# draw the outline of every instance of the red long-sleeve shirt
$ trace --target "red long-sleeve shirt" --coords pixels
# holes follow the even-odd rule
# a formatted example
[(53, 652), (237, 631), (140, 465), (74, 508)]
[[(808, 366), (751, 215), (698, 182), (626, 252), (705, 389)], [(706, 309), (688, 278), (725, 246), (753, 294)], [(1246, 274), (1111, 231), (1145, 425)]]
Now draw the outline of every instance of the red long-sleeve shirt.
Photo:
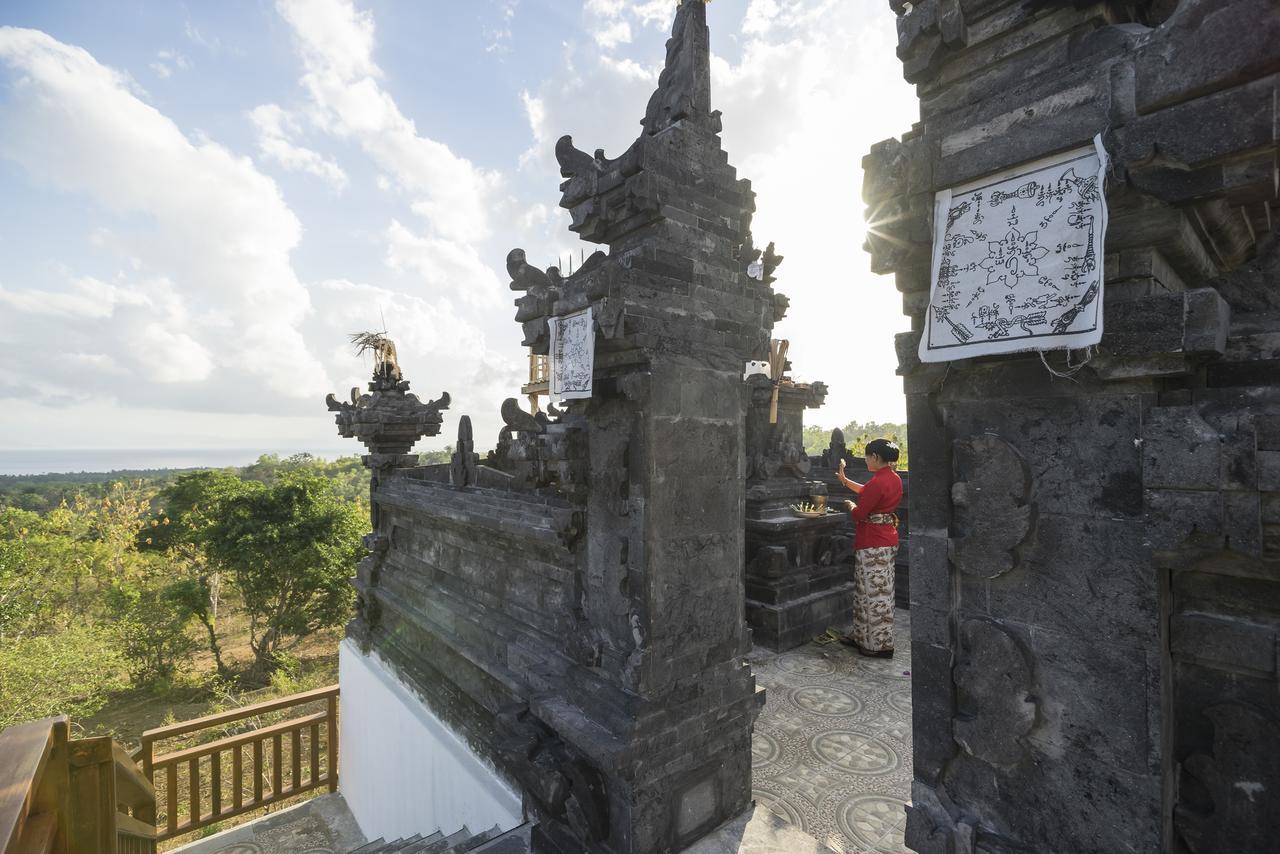
[(850, 513), (856, 525), (855, 549), (895, 546), (900, 543), (896, 526), (889, 524), (873, 524), (866, 521), (867, 517), (874, 514), (887, 514), (895, 512), (901, 500), (903, 492), (901, 478), (892, 468), (887, 466), (876, 471), (857, 496), (855, 508)]

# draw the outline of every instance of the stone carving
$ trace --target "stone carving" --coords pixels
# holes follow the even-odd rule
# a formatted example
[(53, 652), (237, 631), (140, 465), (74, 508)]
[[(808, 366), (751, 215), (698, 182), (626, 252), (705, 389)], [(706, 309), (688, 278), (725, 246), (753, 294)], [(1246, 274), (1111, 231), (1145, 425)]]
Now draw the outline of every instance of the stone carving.
[(1253, 709), (1237, 702), (1208, 707), (1203, 713), (1213, 724), (1213, 754), (1195, 753), (1183, 763), (1183, 770), (1192, 779), (1179, 787), (1180, 799), (1174, 810), (1174, 821), (1177, 834), (1191, 853), (1267, 851), (1280, 836), (1280, 767), (1274, 752), (1268, 748), (1280, 743), (1280, 725)]
[(995, 434), (982, 434), (954, 442), (952, 501), (954, 508), (954, 531), (949, 543), (949, 557), (958, 570), (970, 575), (994, 578), (1009, 572), (1018, 565), (1017, 548), (1029, 535), (1034, 519), (1034, 507), (1030, 504), (1032, 482), (1029, 468), (1017, 449)]
[(608, 793), (604, 776), (566, 743), (525, 705), (514, 705), (500, 711), (496, 719), (506, 736), (498, 746), (500, 753), (545, 817), (569, 826), (578, 840), (595, 843), (608, 840), (610, 824)]
[(339, 402), (331, 392), (326, 398), (327, 408), (334, 413), (341, 437), (358, 439), (377, 457), (403, 457), (421, 437), (437, 435), (443, 423), (441, 411), (449, 408), (451, 400), (447, 391), (437, 400), (423, 404), (417, 396), (408, 392), (410, 382), (402, 378), (395, 356), (394, 344), (383, 337), (380, 343), (371, 346), (357, 341), (361, 349), (375, 349), (375, 369), (368, 387), (370, 394), (359, 395), (353, 387), (350, 402)]
[(821, 467), (828, 469), (837, 469), (841, 460), (849, 461), (848, 450), (843, 432), (839, 427), (832, 430), (828, 446), (821, 455)]
[(993, 620), (968, 620), (962, 625), (960, 656), (953, 672), (956, 689), (956, 717), (952, 723), (955, 741), (970, 755), (996, 766), (1012, 766), (1024, 757), (1027, 750), (1022, 740), (1035, 726), (1038, 704), (1032, 695), (1033, 673), (1031, 659), (1017, 639)]
[(642, 123), (647, 134), (653, 135), (682, 119), (705, 116), (710, 112), (710, 79), (705, 75), (710, 51), (708, 33), (705, 27), (690, 21), (689, 15), (678, 15), (672, 34), (666, 45), (666, 62), (656, 90), (651, 97)]
[(477, 485), (479, 476), (479, 459), (474, 450), (474, 444), (470, 417), (465, 415), (460, 417), (457, 442), (450, 464), (450, 481), (455, 486), (472, 486)]
[(522, 409), (515, 398), (506, 398), (501, 406), (500, 413), (505, 425), (513, 432), (543, 433), (545, 429), (545, 424), (541, 422), (534, 416)]

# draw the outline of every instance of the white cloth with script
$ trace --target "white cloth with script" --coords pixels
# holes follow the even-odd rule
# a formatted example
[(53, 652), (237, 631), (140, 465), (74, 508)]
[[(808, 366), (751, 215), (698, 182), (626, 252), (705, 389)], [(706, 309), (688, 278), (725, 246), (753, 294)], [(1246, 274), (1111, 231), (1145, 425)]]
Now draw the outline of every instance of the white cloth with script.
[(550, 318), (550, 394), (554, 399), (565, 400), (590, 398), (592, 394), (592, 379), (594, 367), (594, 329), (591, 307), (574, 313)]
[(931, 294), (918, 356), (924, 363), (1022, 351), (1085, 347), (1099, 343), (1103, 329), (1104, 239), (1108, 220), (1103, 185), (1109, 159), (1098, 136), (1093, 146), (1050, 157), (936, 194)]

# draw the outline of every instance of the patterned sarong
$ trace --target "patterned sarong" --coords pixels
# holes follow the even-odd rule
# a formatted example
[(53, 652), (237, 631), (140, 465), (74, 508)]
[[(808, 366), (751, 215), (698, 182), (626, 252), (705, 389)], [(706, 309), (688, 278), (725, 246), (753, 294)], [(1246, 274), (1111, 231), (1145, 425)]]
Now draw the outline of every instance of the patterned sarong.
[(894, 567), (898, 546), (859, 549), (855, 553), (853, 622), (852, 638), (861, 648), (869, 652), (879, 652), (893, 649), (894, 597)]

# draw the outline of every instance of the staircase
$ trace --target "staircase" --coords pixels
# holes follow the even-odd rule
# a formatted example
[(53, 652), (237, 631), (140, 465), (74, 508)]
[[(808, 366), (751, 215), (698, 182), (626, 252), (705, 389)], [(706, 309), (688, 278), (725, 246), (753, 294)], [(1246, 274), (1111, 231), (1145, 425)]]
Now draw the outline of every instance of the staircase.
[(419, 835), (390, 842), (380, 839), (372, 841), (349, 854), (457, 854), (527, 854), (530, 850), (529, 825), (523, 825), (503, 834), (496, 825), (492, 829), (474, 834), (465, 826), (454, 834), (447, 836), (438, 831), (426, 837)]

